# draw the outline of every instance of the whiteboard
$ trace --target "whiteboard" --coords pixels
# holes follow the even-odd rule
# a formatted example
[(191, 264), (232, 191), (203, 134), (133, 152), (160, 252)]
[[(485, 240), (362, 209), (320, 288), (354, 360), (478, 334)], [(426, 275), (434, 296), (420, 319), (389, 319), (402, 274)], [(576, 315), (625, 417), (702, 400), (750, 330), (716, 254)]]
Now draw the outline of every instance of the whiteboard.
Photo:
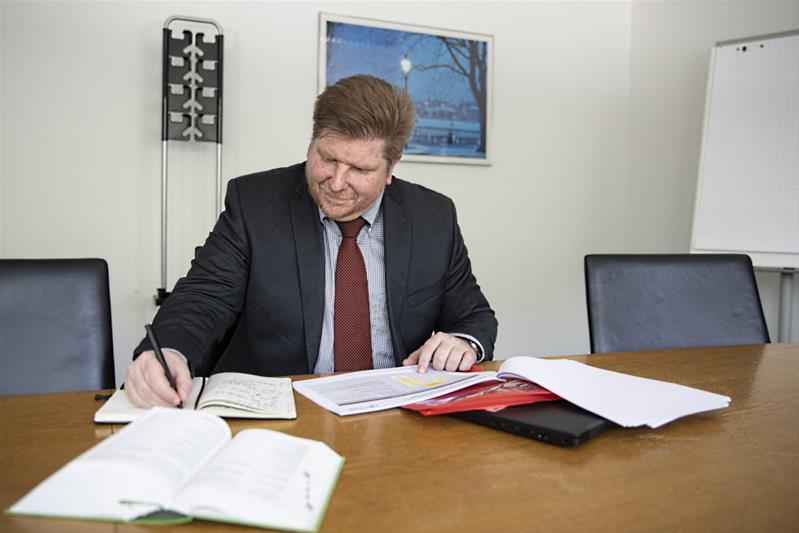
[(734, 252), (749, 253), (755, 267), (774, 268), (799, 268), (799, 31), (717, 43), (712, 52), (708, 80), (702, 147), (698, 177), (691, 245), (691, 252)]

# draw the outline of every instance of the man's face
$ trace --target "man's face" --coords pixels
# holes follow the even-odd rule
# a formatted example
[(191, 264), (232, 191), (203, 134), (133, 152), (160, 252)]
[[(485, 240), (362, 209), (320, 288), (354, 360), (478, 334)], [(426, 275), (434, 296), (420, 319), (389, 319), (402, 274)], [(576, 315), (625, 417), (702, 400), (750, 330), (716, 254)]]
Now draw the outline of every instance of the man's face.
[(393, 168), (397, 161), (389, 162), (384, 156), (385, 139), (356, 140), (335, 133), (323, 131), (321, 135), (312, 141), (308, 150), (306, 168), (306, 178), (311, 196), (327, 217), (339, 221), (348, 221), (356, 219), (368, 209), (391, 181)]

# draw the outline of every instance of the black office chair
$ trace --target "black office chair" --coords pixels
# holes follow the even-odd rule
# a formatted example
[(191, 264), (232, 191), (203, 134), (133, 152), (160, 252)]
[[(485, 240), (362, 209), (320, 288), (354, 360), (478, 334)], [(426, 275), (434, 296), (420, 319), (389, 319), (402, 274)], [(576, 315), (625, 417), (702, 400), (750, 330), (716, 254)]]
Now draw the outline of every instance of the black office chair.
[(724, 254), (704, 255), (676, 254), (672, 255), (586, 255), (585, 260), (585, 276), (591, 349), (592, 353), (722, 345), (770, 343), (750, 258), (745, 255)]
[(108, 273), (107, 263), (101, 259), (0, 259), (0, 396), (111, 388), (115, 386)]

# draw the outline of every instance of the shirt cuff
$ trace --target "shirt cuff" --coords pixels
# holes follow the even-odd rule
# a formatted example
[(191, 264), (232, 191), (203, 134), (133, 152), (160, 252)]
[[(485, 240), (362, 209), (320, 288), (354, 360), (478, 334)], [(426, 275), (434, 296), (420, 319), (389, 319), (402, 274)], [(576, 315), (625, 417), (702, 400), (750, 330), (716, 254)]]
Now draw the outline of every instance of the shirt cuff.
[(191, 365), (186, 356), (182, 354), (183, 353), (179, 351), (171, 348), (164, 348), (161, 350), (165, 351), (169, 351), (181, 357), (186, 364), (189, 369), (192, 378), (194, 377), (193, 372)]
[(478, 348), (476, 353), (477, 357), (475, 364), (483, 362), (485, 355), (485, 351), (481, 343), (474, 337), (470, 335), (462, 333), (449, 333), (452, 335), (466, 340), (474, 343)]

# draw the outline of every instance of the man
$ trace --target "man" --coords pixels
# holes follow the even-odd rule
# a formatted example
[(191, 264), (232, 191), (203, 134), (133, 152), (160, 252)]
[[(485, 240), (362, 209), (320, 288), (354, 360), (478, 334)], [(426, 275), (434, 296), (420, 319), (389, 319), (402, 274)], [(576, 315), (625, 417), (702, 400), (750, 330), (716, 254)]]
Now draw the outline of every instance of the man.
[(226, 370), (265, 375), (317, 373), (418, 364), (420, 369), (468, 370), (476, 361), (492, 359), (497, 325), (494, 314), (475, 280), (450, 198), (391, 176), (413, 128), (413, 105), (406, 93), (373, 76), (353, 76), (328, 87), (315, 101), (312, 138), (305, 163), (233, 179), (228, 184), (225, 209), (185, 278), (181, 279), (154, 319), (154, 327), (177, 385), (177, 393), (171, 388), (146, 339), (135, 351), (136, 357), (126, 373), (126, 390), (137, 406), (175, 405), (187, 398), (191, 388), (191, 369), (197, 376)]

